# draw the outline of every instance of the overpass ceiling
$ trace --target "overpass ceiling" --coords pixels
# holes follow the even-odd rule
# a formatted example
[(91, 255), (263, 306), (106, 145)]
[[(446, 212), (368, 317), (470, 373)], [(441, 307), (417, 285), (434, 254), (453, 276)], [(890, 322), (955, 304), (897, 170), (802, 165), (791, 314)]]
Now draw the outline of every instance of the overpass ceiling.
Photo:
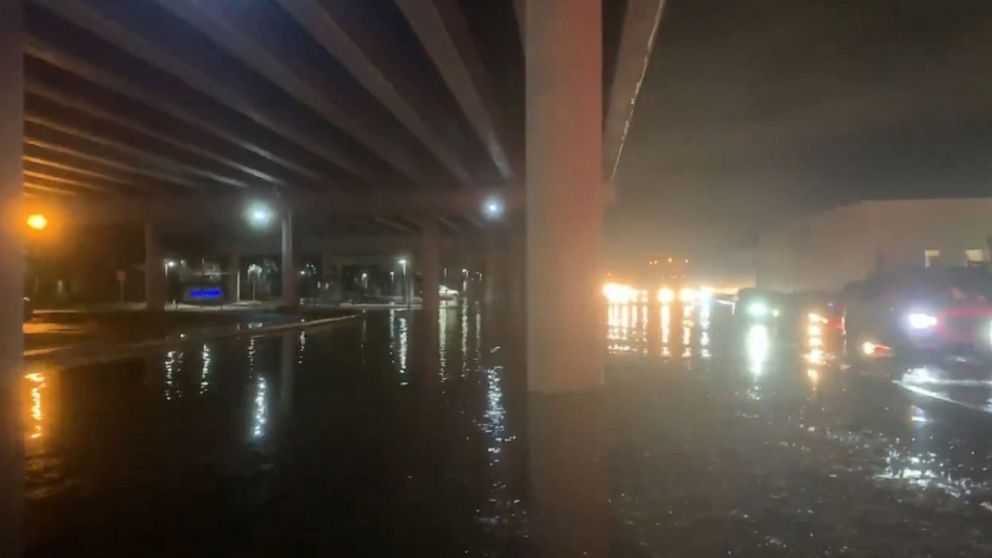
[[(220, 193), (233, 195), (384, 191), (439, 193), (462, 189), (493, 189), (521, 181), (524, 120), (523, 58), (514, 0), (354, 0), (27, 0), (26, 5), (24, 166), (26, 195), (44, 198), (149, 198)], [(401, 217), (369, 219), (329, 219), (329, 228), (394, 233), (417, 228)], [(604, 2), (606, 55), (617, 52), (624, 2)], [(455, 218), (452, 222), (471, 229), (471, 220)], [(608, 75), (616, 65), (607, 59)]]

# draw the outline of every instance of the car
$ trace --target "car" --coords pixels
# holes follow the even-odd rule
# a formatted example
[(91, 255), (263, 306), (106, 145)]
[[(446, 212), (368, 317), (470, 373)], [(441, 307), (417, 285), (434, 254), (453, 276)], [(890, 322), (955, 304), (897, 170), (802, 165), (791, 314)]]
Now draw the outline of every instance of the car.
[(843, 296), (839, 293), (816, 291), (807, 291), (790, 294), (787, 298), (782, 314), (782, 327), (798, 340), (807, 340), (812, 336), (820, 339), (819, 343), (824, 344), (831, 348), (840, 348), (843, 341), (843, 311), (844, 307)]
[(763, 323), (773, 323), (781, 316), (784, 299), (781, 293), (751, 287), (738, 290), (733, 312), (735, 321), (740, 324)]
[(986, 360), (992, 357), (992, 274), (982, 268), (939, 267), (932, 268), (899, 270), (876, 274), (853, 289), (844, 314), (845, 354), (850, 362), (857, 363), (892, 358), (923, 364), (948, 357)]

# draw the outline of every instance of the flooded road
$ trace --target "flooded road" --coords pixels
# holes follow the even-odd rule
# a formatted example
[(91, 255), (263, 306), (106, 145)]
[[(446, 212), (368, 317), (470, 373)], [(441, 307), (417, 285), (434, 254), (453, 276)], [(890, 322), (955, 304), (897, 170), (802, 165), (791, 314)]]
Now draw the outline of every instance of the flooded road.
[[(426, 354), (421, 314), (402, 310), (377, 312), (327, 327), (277, 335), (215, 341), (94, 366), (27, 369), (24, 381), (29, 553), (38, 556), (229, 556), (350, 555), (383, 556), (534, 556), (546, 554), (548, 532), (565, 541), (568, 555), (665, 556), (987, 556), (992, 554), (992, 427), (988, 383), (948, 384), (932, 375), (899, 377), (897, 383), (840, 366), (831, 344), (766, 325), (735, 325), (719, 305), (631, 305), (609, 307), (607, 387), (587, 412), (526, 398), (523, 373), (476, 305), (441, 311), (438, 357)], [(577, 517), (556, 514), (557, 507), (571, 508)]]

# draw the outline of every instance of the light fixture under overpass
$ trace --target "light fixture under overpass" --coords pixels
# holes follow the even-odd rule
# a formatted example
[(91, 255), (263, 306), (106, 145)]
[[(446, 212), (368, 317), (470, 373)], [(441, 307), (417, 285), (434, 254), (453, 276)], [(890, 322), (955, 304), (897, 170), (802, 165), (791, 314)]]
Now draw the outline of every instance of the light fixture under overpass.
[(498, 220), (502, 218), (505, 211), (505, 205), (502, 199), (497, 196), (489, 196), (484, 201), (482, 207), (483, 215), (490, 220)]
[(271, 206), (264, 202), (256, 201), (250, 203), (246, 212), (246, 217), (248, 221), (254, 228), (261, 229), (269, 228), (275, 216), (275, 213)]

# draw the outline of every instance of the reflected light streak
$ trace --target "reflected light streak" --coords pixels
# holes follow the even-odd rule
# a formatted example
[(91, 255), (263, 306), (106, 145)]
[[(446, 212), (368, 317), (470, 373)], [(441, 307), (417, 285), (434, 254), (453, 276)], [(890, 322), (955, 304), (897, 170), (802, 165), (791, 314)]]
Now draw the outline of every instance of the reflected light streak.
[(663, 305), (660, 310), (661, 318), (661, 334), (662, 356), (666, 357), (671, 356), (670, 344), (671, 328), (671, 307), (668, 305)]
[(210, 382), (210, 374), (212, 362), (212, 352), (208, 344), (203, 344), (201, 351), (201, 360), (202, 364), (201, 369), (201, 374), (199, 388), (199, 394), (202, 395), (206, 394), (209, 390)]
[(448, 311), (443, 308), (439, 310), (438, 321), (438, 326), (439, 336), (438, 340), (439, 348), (439, 373), (442, 381), (447, 381), (447, 372), (448, 348), (447, 337)]
[(31, 426), (28, 436), (31, 440), (37, 440), (43, 437), (44, 433), (45, 409), (45, 396), (48, 386), (45, 374), (38, 372), (29, 373), (24, 376), (29, 385), (30, 402), (29, 411)]
[[(408, 341), (408, 320), (405, 316), (398, 319), (399, 325), (398, 327), (399, 331), (399, 373), (405, 377), (407, 371)], [(401, 387), (408, 385), (408, 381), (404, 379), (400, 383)]]
[(764, 365), (768, 359), (770, 347), (770, 342), (768, 328), (764, 324), (752, 325), (748, 330), (746, 338), (746, 350), (749, 370), (753, 375), (757, 376), (762, 374)]
[(268, 387), (265, 377), (260, 375), (256, 381), (256, 389), (253, 401), (253, 417), (251, 433), (252, 437), (256, 439), (262, 438), (266, 432), (268, 417), (267, 397)]

